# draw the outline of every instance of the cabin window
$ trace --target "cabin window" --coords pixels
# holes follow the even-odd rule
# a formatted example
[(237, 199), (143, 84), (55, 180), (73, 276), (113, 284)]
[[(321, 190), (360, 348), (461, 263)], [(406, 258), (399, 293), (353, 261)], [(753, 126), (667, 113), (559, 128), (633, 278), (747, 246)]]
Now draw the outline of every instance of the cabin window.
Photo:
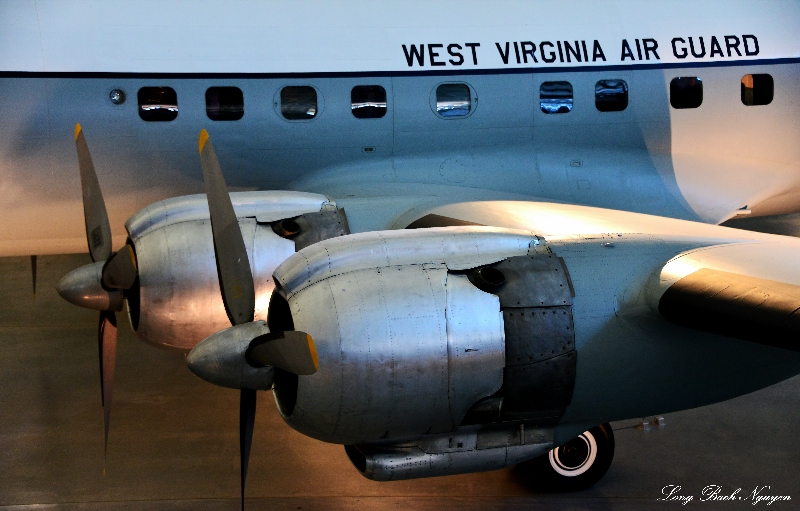
[(748, 74), (743, 77), (741, 81), (741, 100), (744, 105), (749, 106), (766, 105), (772, 102), (774, 94), (774, 81), (771, 75), (767, 74)]
[(140, 118), (149, 122), (156, 122), (171, 121), (177, 118), (178, 112), (177, 95), (175, 90), (169, 87), (144, 87), (138, 90), (138, 109)]
[(605, 112), (624, 111), (628, 105), (628, 87), (625, 81), (617, 79), (610, 79), (608, 80), (601, 80), (596, 83), (595, 88), (595, 104), (598, 111)]
[(318, 113), (317, 92), (312, 86), (287, 86), (282, 89), (280, 93), (280, 106), (283, 117), (289, 120), (308, 120), (314, 118)]
[(467, 116), (471, 112), (472, 106), (472, 102), (471, 91), (468, 85), (461, 83), (450, 83), (439, 85), (436, 90), (436, 113), (441, 116), (446, 118)]
[(360, 119), (381, 118), (385, 116), (387, 109), (386, 90), (381, 86), (374, 85), (372, 86), (356, 86), (351, 91), (351, 109), (352, 113), (355, 117)]
[(678, 109), (698, 108), (702, 103), (703, 99), (703, 87), (701, 79), (697, 77), (676, 77), (670, 83), (670, 103), (673, 108)]
[(540, 85), (540, 105), (541, 111), (547, 114), (554, 114), (567, 113), (571, 111), (573, 107), (573, 87), (569, 82), (561, 81), (545, 82)]
[(242, 119), (244, 112), (243, 95), (241, 90), (236, 87), (212, 87), (207, 90), (205, 95), (206, 101), (206, 111), (209, 119), (217, 121), (232, 121)]

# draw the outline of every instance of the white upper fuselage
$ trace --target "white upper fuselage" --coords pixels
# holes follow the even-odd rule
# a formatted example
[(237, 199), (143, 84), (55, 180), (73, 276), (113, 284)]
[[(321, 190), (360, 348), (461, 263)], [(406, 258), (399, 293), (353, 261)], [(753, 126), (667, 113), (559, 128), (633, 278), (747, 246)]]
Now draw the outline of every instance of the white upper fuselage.
[[(755, 1), (703, 2), (685, 0), (588, 2), (582, 1), (487, 2), (483, 1), (378, 1), (372, 2), (274, 1), (264, 2), (236, 0), (195, 2), (130, 1), (101, 2), (20, 0), (3, 2), (0, 21), (4, 33), (0, 67), (4, 71), (114, 73), (357, 73), (361, 74), (394, 73), (420, 68), (419, 64), (410, 65), (402, 45), (442, 44), (434, 61), (441, 64), (432, 66), (427, 52), (425, 70), (498, 70), (511, 68), (586, 67), (586, 61), (562, 61), (517, 64), (514, 55), (507, 64), (494, 44), (518, 41), (587, 41), (589, 59), (593, 65), (704, 63), (746, 59), (768, 60), (800, 57), (800, 38), (796, 30), (800, 6), (795, 1)], [(672, 51), (672, 39), (692, 37), (719, 38), (724, 55), (679, 58), (688, 44), (677, 42), (678, 56)], [(724, 40), (725, 35), (755, 36), (739, 45), (739, 55), (729, 55)], [(653, 39), (658, 48), (639, 58), (635, 40)], [(462, 63), (446, 53), (449, 44), (478, 45), (460, 50), (465, 57)], [(627, 40), (634, 55), (622, 61), (622, 40)], [(599, 42), (606, 60), (592, 54), (594, 40)]]
[[(383, 228), (410, 207), (463, 200), (541, 198), (718, 223), (746, 208), (760, 215), (800, 210), (800, 6), (798, 2), (389, 2), (43, 2), (19, 0), (0, 4), (0, 255), (83, 251), (85, 247), (77, 167), (71, 136), (75, 122), (81, 122), (93, 152), (115, 233), (132, 213), (157, 199), (202, 191), (194, 139), (202, 127), (214, 137), (229, 184), (242, 189), (295, 189), (329, 194), (347, 208), (353, 231)], [(467, 83), (477, 98), (473, 113), (464, 119), (441, 119), (431, 109), (432, 94), (442, 82)], [(173, 122), (144, 122), (137, 114), (137, 91), (144, 86), (170, 86), (177, 91), (179, 115)], [(283, 86), (310, 85), (318, 91), (319, 111), (312, 121), (286, 121), (274, 105)], [(204, 91), (211, 86), (238, 86), (244, 94), (245, 117), (235, 122), (210, 121), (205, 112)], [(350, 112), (350, 90), (357, 85), (382, 85), (387, 91), (387, 115), (380, 119), (355, 119)], [(630, 105), (621, 112), (599, 112), (594, 105), (595, 83), (608, 78), (627, 81)], [(541, 83), (566, 80), (574, 89), (574, 109), (566, 114), (544, 114), (539, 107)], [(746, 107), (740, 100), (740, 81), (745, 74), (768, 73), (774, 78), (774, 100), (768, 105)], [(670, 106), (670, 80), (688, 75), (702, 78), (704, 98), (700, 108), (677, 110)], [(108, 92), (122, 88), (129, 98), (123, 106), (110, 103)], [(704, 38), (704, 56), (694, 57), (698, 42)]]

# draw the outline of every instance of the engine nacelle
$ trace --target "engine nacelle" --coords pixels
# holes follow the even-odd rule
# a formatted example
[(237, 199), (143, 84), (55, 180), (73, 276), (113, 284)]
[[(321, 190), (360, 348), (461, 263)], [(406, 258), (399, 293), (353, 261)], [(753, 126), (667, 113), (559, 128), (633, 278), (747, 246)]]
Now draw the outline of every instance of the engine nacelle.
[[(536, 236), (528, 232), (478, 227), (447, 228), (364, 233), (318, 243), (289, 258), (275, 270), (276, 292), (289, 306), (276, 308), (269, 318), (269, 325), (287, 324), (314, 337), (319, 359), (319, 372), (303, 377), (275, 370), (275, 395), (283, 418), (298, 431), (321, 440), (343, 444), (374, 444), (446, 433), (468, 424), (517, 421), (513, 429), (528, 420), (553, 427), (570, 401), (575, 378), (575, 357), (571, 310), (572, 292), (565, 266)], [(281, 309), (292, 318), (278, 317)]]
[[(158, 346), (187, 352), (209, 335), (230, 326), (220, 293), (207, 201), (204, 194), (170, 199), (153, 204), (136, 213), (126, 224), (130, 241), (135, 250), (138, 269), (138, 284), (126, 294), (131, 324), (139, 339)], [(296, 251), (317, 241), (349, 233), (344, 211), (339, 209), (325, 196), (309, 193), (277, 191), (231, 193), (232, 202), (240, 224), (254, 277), (256, 300), (255, 319), (266, 319), (271, 294), (274, 288), (272, 273), (277, 266)]]

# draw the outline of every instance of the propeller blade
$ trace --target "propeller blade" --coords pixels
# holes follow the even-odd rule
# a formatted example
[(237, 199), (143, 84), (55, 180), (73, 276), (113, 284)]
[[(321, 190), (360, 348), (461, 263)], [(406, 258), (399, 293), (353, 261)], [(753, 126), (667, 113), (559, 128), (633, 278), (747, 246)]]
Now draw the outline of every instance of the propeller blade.
[(94, 262), (107, 260), (111, 254), (112, 248), (111, 231), (106, 208), (91, 156), (80, 124), (76, 124), (74, 135), (78, 158), (81, 180), (83, 202), (86, 232), (90, 256)]
[(35, 302), (36, 295), (37, 273), (37, 256), (35, 255), (30, 256), (31, 265), (32, 281), (33, 297)]
[(256, 367), (269, 365), (297, 375), (310, 375), (316, 373), (319, 367), (316, 348), (313, 339), (309, 334), (299, 331), (287, 331), (283, 332), (274, 332), (256, 337), (251, 343), (245, 355), (247, 362)]
[(137, 264), (133, 248), (128, 243), (121, 249), (113, 255), (112, 255), (103, 269), (102, 276), (102, 283), (104, 287), (111, 289), (128, 289), (132, 287), (137, 277)]
[(218, 160), (206, 130), (201, 130), (198, 142), (210, 214), (216, 260), (222, 298), (230, 321), (234, 325), (250, 322), (254, 320), (255, 295), (253, 278), (242, 234), (231, 201)]
[(242, 511), (244, 511), (244, 506), (245, 486), (254, 427), (255, 414), (257, 397), (256, 390), (250, 389), (241, 389), (240, 394), (240, 451), (241, 473), (241, 505)]
[(108, 436), (116, 358), (117, 344), (117, 325), (115, 313), (105, 311), (100, 313), (100, 319), (98, 336), (100, 357), (101, 391), (103, 410), (104, 408), (104, 454), (107, 453)]

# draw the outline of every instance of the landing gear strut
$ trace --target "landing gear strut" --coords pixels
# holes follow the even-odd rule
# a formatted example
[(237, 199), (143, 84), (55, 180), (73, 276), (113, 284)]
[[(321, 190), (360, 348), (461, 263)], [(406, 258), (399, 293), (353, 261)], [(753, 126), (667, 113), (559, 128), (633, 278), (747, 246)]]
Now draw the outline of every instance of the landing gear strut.
[(612, 430), (609, 424), (602, 424), (583, 433), (576, 438), (520, 466), (530, 474), (532, 484), (539, 490), (549, 492), (569, 492), (587, 489), (601, 479), (607, 471), (613, 459), (615, 444)]

